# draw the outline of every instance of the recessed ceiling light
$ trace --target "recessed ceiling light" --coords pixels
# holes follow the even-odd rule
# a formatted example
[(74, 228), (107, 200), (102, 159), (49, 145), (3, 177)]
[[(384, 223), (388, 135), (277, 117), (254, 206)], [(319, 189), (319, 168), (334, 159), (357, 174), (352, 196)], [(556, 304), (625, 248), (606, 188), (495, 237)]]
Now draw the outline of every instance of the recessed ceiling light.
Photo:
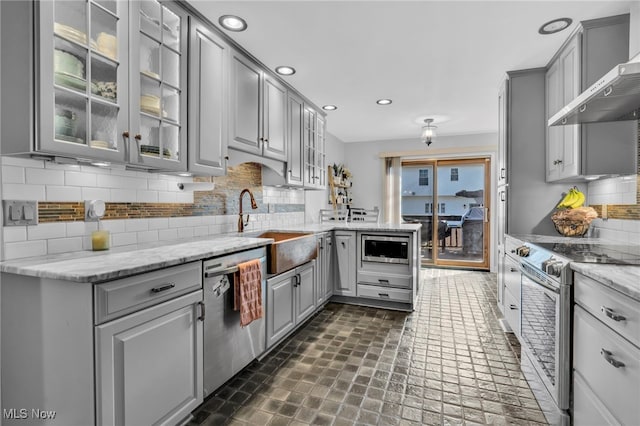
[(322, 108), (323, 110), (332, 111), (336, 110), (337, 108), (337, 106), (333, 105), (324, 105)]
[(569, 27), (572, 23), (572, 18), (559, 18), (550, 21), (544, 24), (539, 28), (538, 32), (543, 35), (547, 35), (556, 33), (561, 31)]
[(388, 105), (392, 103), (392, 100), (390, 99), (380, 99), (375, 102), (379, 105)]
[(233, 15), (224, 15), (219, 18), (218, 23), (224, 28), (230, 31), (238, 32), (243, 31), (247, 29), (247, 24), (245, 20), (237, 16)]
[(283, 75), (292, 75), (296, 73), (296, 71), (293, 67), (289, 66), (278, 66), (275, 70), (278, 74)]

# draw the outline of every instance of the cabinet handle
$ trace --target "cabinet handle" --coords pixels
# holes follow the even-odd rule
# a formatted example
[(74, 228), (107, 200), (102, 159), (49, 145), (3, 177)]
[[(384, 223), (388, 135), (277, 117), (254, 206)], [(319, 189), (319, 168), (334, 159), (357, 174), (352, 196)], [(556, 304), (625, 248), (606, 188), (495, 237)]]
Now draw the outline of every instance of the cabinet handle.
[(625, 366), (626, 365), (622, 362), (615, 359), (610, 351), (606, 350), (603, 348), (601, 348), (601, 354), (606, 361), (611, 365), (616, 368), (620, 368)]
[(584, 104), (579, 108), (579, 112), (581, 113), (583, 112), (587, 109), (587, 105), (585, 104)]
[(601, 311), (608, 317), (615, 321), (625, 321), (626, 317), (622, 315), (618, 314), (616, 314), (613, 310), (613, 309), (603, 306), (601, 306)]
[(567, 119), (565, 118), (563, 118), (561, 122), (563, 125), (567, 123)]
[(134, 137), (135, 140), (140, 141), (142, 140), (142, 136), (140, 134), (136, 134)]
[(610, 86), (606, 88), (603, 93), (605, 97), (610, 95), (611, 94), (613, 89), (612, 86)]
[(500, 198), (500, 200), (504, 202), (506, 199), (506, 193), (505, 191), (501, 191)]
[(346, 242), (342, 241), (341, 242), (342, 247), (346, 247), (345, 243)]
[(517, 269), (512, 267), (510, 268), (510, 272), (517, 272)]
[(124, 131), (122, 135), (125, 138), (129, 138), (130, 136), (130, 135), (129, 131)]
[(377, 294), (381, 297), (389, 297), (389, 294), (387, 293), (379, 293)]
[(153, 293), (158, 293), (169, 290), (175, 287), (175, 284), (173, 283), (168, 283), (161, 286), (152, 288), (151, 291)]
[(385, 284), (389, 284), (389, 280), (387, 279), (378, 279), (379, 283)]
[(555, 160), (554, 160), (553, 164), (556, 165), (562, 164), (563, 161), (559, 159)]
[(199, 305), (201, 310), (201, 314), (197, 319), (204, 322), (205, 316), (205, 306), (204, 302), (200, 301), (199, 300), (198, 305)]
[(509, 306), (510, 310), (516, 310), (518, 309), (517, 305), (511, 304)]

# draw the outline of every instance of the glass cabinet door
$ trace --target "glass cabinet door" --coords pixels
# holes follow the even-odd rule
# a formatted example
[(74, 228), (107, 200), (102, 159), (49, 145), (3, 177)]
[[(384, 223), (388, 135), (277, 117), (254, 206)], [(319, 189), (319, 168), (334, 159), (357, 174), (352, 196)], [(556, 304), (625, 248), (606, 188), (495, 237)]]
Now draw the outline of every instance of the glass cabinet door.
[(186, 119), (186, 46), (187, 15), (178, 9), (154, 0), (131, 2), (132, 35), (131, 46), (132, 79), (131, 92), (131, 132), (129, 162), (170, 170), (186, 170), (186, 128), (183, 124)]
[(117, 90), (127, 87), (127, 67), (125, 62), (127, 49), (127, 29), (126, 8), (123, 3), (114, 0), (62, 1), (39, 2), (40, 20), (40, 89), (39, 93), (40, 123), (36, 149), (49, 153), (68, 154), (79, 158), (98, 159), (117, 162), (125, 162), (124, 142), (121, 134), (127, 129), (128, 117), (126, 90)]

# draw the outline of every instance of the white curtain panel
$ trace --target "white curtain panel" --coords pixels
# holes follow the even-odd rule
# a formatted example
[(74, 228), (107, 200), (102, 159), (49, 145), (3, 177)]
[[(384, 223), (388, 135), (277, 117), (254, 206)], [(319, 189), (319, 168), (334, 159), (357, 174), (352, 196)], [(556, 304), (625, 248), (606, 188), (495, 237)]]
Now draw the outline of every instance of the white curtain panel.
[(384, 209), (384, 221), (388, 223), (401, 223), (401, 157), (388, 157), (383, 159), (383, 165), (384, 169), (383, 178), (384, 197), (383, 201)]

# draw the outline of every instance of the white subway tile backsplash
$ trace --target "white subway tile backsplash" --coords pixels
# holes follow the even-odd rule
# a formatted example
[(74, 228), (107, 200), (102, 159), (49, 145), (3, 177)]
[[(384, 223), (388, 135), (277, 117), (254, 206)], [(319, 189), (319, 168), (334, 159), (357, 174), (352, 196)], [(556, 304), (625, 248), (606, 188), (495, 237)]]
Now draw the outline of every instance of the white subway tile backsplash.
[(158, 202), (163, 203), (172, 203), (176, 202), (176, 193), (170, 192), (159, 192), (158, 195)]
[(194, 228), (190, 227), (187, 227), (183, 228), (177, 228), (177, 232), (178, 238), (182, 239), (185, 238), (193, 238), (194, 236)]
[(77, 187), (61, 186), (46, 185), (46, 201), (77, 201), (81, 199), (82, 195), (81, 188)]
[(4, 243), (12, 242), (27, 241), (27, 226), (12, 226), (10, 227), (4, 227), (3, 229)]
[(8, 183), (21, 184), (25, 183), (25, 175), (24, 168), (22, 167), (6, 165), (2, 165), (2, 182), (6, 184)]
[(144, 202), (153, 203), (157, 203), (158, 201), (158, 192), (156, 191), (142, 190), (137, 190), (137, 202), (146, 203)]
[(137, 242), (137, 234), (135, 233), (125, 232), (127, 233), (111, 233), (111, 245), (114, 247), (136, 244)]
[(81, 200), (101, 200), (106, 202), (110, 202), (112, 201), (111, 197), (111, 193), (109, 189), (98, 188), (88, 187), (82, 187), (81, 190)]
[(45, 185), (39, 185), (15, 184), (8, 183), (10, 184), (3, 184), (2, 193), (2, 198), (10, 200), (28, 200), (45, 201)]
[(116, 175), (96, 175), (96, 186), (104, 188), (112, 188), (116, 189), (121, 188), (126, 188), (134, 190), (137, 189), (147, 189), (147, 181), (144, 179), (136, 177), (128, 177)]
[(183, 203), (193, 203), (194, 201), (193, 192), (181, 192), (176, 194), (176, 201), (174, 202)]
[(62, 238), (66, 237), (66, 227), (65, 223), (61, 222), (54, 223), (45, 223), (37, 225), (29, 226), (27, 228), (27, 240), (43, 240), (57, 238)]
[(148, 189), (150, 190), (165, 191), (168, 189), (167, 182), (166, 180), (154, 179), (152, 180), (148, 180)]
[(127, 219), (129, 220), (124, 220), (125, 226), (125, 231), (128, 232), (147, 231), (148, 229), (148, 219)]
[(198, 226), (193, 228), (194, 236), (199, 237), (201, 237), (209, 235), (209, 230), (208, 226), (203, 226)]
[(178, 235), (177, 228), (170, 228), (168, 229), (162, 229), (158, 231), (159, 239), (159, 240), (163, 241), (170, 240), (174, 240), (178, 238)]
[(169, 219), (169, 228), (179, 228), (189, 226), (188, 219), (185, 217), (172, 217), (167, 219)]
[(128, 202), (132, 203), (137, 201), (137, 194), (135, 189), (111, 189), (110, 194), (111, 202)]
[(46, 240), (38, 240), (34, 241), (29, 241), (10, 243), (5, 243), (4, 248), (4, 260), (10, 260), (28, 257), (43, 256), (47, 254), (47, 244)]
[(159, 234), (158, 230), (151, 230), (147, 231), (142, 231), (137, 233), (137, 242), (140, 244), (146, 243), (155, 242), (159, 240)]
[(14, 157), (8, 156), (2, 156), (2, 164), (3, 168), (6, 165), (23, 167), (38, 168), (44, 168), (44, 160), (37, 160), (29, 158)]
[(148, 220), (149, 228), (149, 230), (154, 230), (165, 229), (169, 227), (169, 219), (167, 218), (152, 218)]
[(83, 250), (83, 237), (72, 237), (70, 238), (61, 238), (51, 239), (47, 240), (47, 250), (48, 254), (56, 254), (79, 251)]
[(83, 236), (88, 234), (87, 227), (86, 225), (96, 222), (90, 222), (79, 221), (75, 222), (66, 222), (66, 237), (74, 237)]
[(112, 233), (118, 233), (125, 232), (125, 221), (127, 220), (104, 220), (100, 222), (100, 228), (103, 229), (108, 230)]
[(64, 170), (58, 170), (38, 168), (25, 168), (25, 180), (27, 184), (34, 184), (57, 185), (64, 185)]
[(95, 187), (97, 184), (97, 175), (93, 173), (84, 172), (76, 171), (65, 171), (65, 185), (72, 186), (91, 187)]

